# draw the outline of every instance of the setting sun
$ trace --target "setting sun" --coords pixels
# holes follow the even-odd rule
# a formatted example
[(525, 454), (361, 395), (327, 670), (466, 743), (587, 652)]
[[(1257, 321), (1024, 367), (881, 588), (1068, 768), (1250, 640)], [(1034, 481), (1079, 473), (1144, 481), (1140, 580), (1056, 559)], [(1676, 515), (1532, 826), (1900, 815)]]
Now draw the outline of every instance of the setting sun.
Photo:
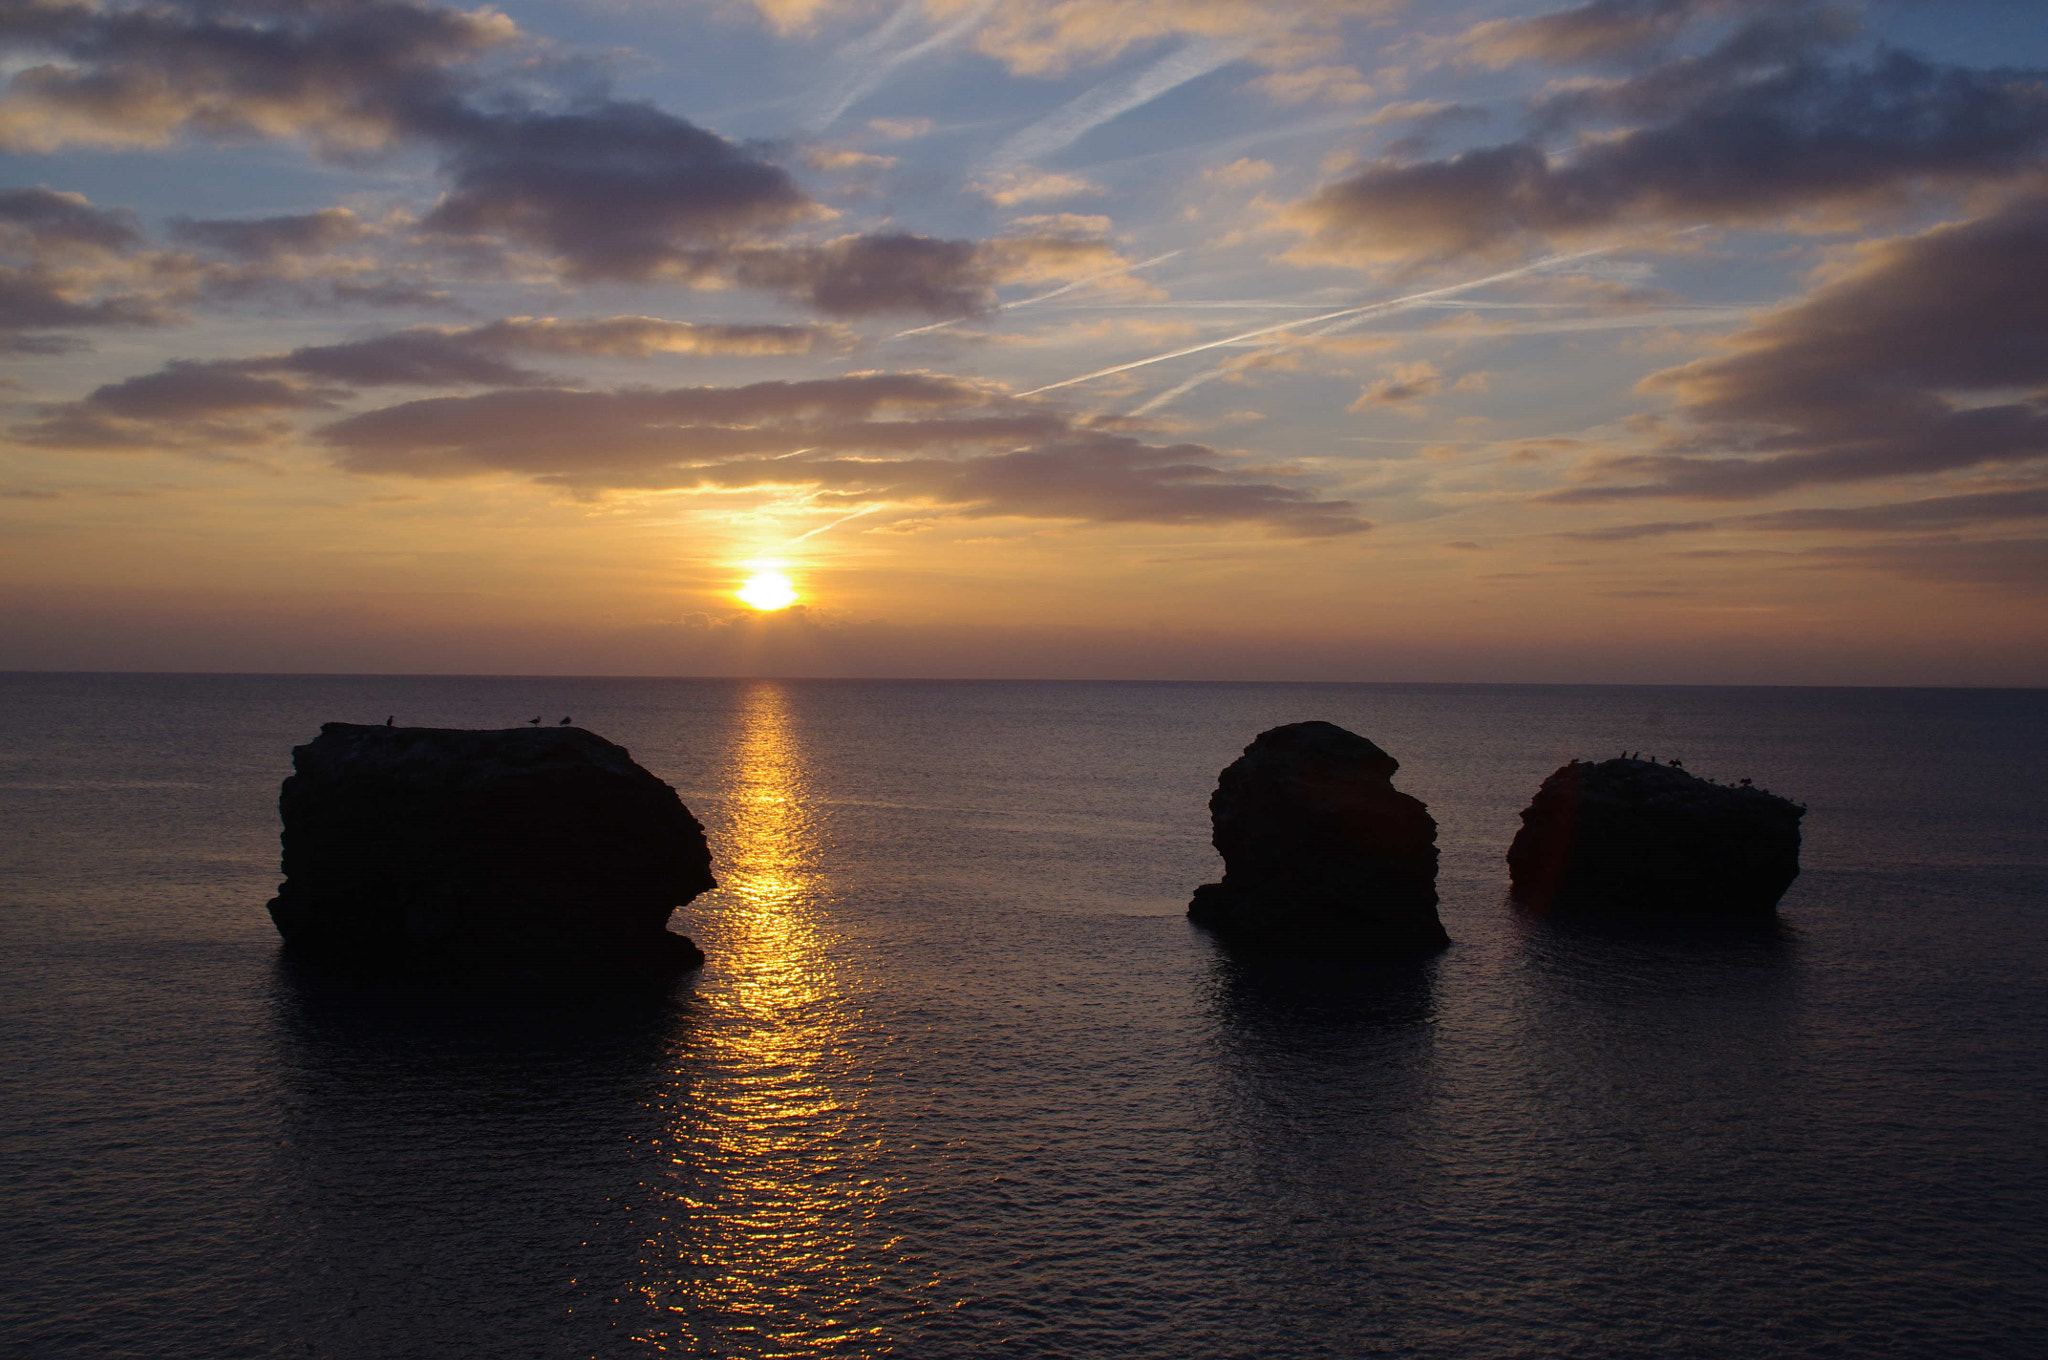
[(733, 595), (754, 609), (765, 612), (783, 609), (796, 602), (800, 597), (788, 576), (779, 569), (763, 568), (756, 571)]

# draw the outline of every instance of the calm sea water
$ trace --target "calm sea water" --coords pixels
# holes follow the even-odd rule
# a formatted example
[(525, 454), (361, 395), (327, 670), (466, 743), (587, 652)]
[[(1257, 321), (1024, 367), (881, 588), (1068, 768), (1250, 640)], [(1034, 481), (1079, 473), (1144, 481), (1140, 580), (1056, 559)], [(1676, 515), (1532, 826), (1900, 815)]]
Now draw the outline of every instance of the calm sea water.
[[(2035, 1356), (2048, 1354), (2048, 930), (2048, 693), (1944, 691), (8, 675), (0, 678), (0, 1183), (0, 1344), (25, 1357), (959, 1356)], [(673, 784), (709, 828), (723, 886), (677, 914), (711, 958), (703, 973), (657, 996), (493, 997), (303, 976), (283, 964), (262, 905), (276, 884), (276, 786), (320, 721), (496, 726), (572, 714)], [(1216, 773), (1263, 727), (1313, 717), (1342, 723), (1387, 747), (1441, 824), (1446, 955), (1401, 969), (1236, 961), (1182, 918), (1189, 890), (1216, 875), (1204, 807)], [(1509, 910), (1503, 857), (1521, 805), (1556, 764), (1628, 748), (1683, 758), (1696, 773), (1755, 781), (1809, 804), (1804, 865), (1776, 935), (1569, 933)]]

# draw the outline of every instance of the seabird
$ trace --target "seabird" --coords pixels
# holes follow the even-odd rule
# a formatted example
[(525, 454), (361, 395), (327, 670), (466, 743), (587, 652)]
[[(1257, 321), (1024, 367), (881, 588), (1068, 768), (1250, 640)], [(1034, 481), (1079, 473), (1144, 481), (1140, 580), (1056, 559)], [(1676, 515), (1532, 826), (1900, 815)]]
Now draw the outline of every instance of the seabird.
[(393, 727), (393, 720), (395, 715), (387, 716), (385, 725), (388, 727)]
[(558, 726), (564, 726), (571, 725), (571, 719), (569, 716), (565, 716), (559, 720)]
[(539, 725), (542, 721), (542, 717), (537, 716), (528, 720), (528, 725)]

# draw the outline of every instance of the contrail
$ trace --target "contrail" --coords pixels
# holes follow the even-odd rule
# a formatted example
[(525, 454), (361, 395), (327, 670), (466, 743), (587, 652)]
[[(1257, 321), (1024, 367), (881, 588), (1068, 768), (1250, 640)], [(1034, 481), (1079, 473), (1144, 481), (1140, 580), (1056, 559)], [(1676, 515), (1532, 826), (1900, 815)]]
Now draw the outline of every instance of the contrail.
[[(996, 0), (982, 0), (941, 31), (914, 45), (883, 55), (828, 97), (830, 102), (812, 119), (812, 126), (819, 132), (832, 125), (854, 104), (878, 88), (895, 69), (950, 44), (964, 36), (992, 10)], [(918, 0), (909, 0), (888, 20), (846, 54), (850, 60), (863, 60), (891, 41), (923, 12)]]
[[(1164, 262), (1185, 252), (1181, 250), (1173, 250), (1136, 263), (1077, 279), (1043, 294), (998, 306), (997, 311), (1006, 311), (1039, 303), (1062, 295), (1086, 284)], [(902, 331), (888, 337), (892, 341), (956, 325), (971, 318), (957, 317)]]
[(1139, 73), (1102, 82), (1038, 121), (1014, 133), (997, 148), (987, 168), (1000, 170), (1037, 159), (1073, 144), (1091, 130), (1186, 83), (1237, 60), (1242, 51), (1236, 46), (1203, 41), (1188, 43)]
[(1235, 344), (1279, 332), (1403, 308), (1457, 292), (1523, 276), (1557, 265), (1609, 252), (1618, 247), (1604, 246), (1583, 251), (1553, 255), (1507, 271), (1402, 297), (1333, 311), (1314, 317), (1278, 323), (1212, 341), (1120, 364), (1023, 392), (1019, 396), (1031, 396), (1166, 361)]
[(828, 530), (844, 524), (851, 520), (884, 508), (883, 504), (877, 503), (860, 508), (851, 513), (812, 529), (787, 541), (782, 547), (786, 549)]

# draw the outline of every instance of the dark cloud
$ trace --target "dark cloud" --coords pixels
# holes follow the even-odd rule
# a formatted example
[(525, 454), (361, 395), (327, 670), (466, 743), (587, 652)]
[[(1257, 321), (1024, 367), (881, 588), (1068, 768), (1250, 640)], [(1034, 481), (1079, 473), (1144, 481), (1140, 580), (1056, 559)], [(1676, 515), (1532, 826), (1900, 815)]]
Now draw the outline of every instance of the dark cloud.
[[(644, 485), (626, 476), (673, 463), (781, 454), (808, 447), (900, 449), (907, 439), (931, 447), (949, 436), (955, 443), (983, 438), (1018, 440), (1056, 433), (1065, 423), (1050, 411), (1005, 401), (987, 389), (961, 379), (920, 374), (865, 374), (831, 379), (661, 390), (591, 391), (557, 388), (423, 399), (350, 417), (322, 431), (343, 465), (355, 471), (453, 477), (496, 469), (545, 474), (587, 473), (593, 485)], [(998, 426), (961, 424), (960, 413), (1012, 417)]]
[(296, 349), (286, 355), (233, 362), (230, 367), (246, 372), (281, 372), (358, 387), (383, 386), (518, 385), (543, 381), (544, 375), (508, 363), (485, 345), (476, 344), (474, 333), (424, 327), (369, 339)]
[(1947, 528), (2048, 517), (2048, 488), (2042, 487), (1939, 497), (1850, 508), (1797, 509), (1741, 518), (1740, 523), (1758, 528), (1791, 531), (1848, 531), (1875, 532)]
[[(1062, 247), (1077, 260), (1103, 257), (1100, 242), (975, 243), (886, 232), (809, 246), (775, 240), (820, 210), (785, 171), (753, 151), (648, 104), (588, 95), (568, 107), (543, 109), (481, 75), (476, 59), (519, 40), (504, 17), (390, 0), (280, 5), (260, 0), (184, 0), (143, 9), (43, 6), (15, 26), (15, 41), (48, 49), (61, 60), (18, 73), (0, 104), (0, 148), (45, 149), (69, 142), (152, 143), (178, 135), (304, 137), (329, 156), (351, 157), (405, 143), (438, 149), (449, 190), (420, 223), (426, 238), (487, 261), (506, 248), (541, 252), (570, 279), (740, 284), (774, 290), (834, 317), (902, 310), (949, 318), (987, 309), (998, 281), (1026, 274)], [(353, 216), (336, 209), (300, 217), (176, 223), (179, 239), (247, 261), (329, 250), (365, 233)]]
[(148, 6), (16, 0), (0, 23), (0, 40), (50, 59), (18, 71), (0, 102), (0, 149), (43, 152), (67, 144), (156, 145), (185, 133), (229, 139), (305, 136), (329, 154), (346, 155), (377, 149), (411, 136), (422, 118), (459, 100), (474, 82), (463, 69), (477, 58), (510, 44), (519, 36), (512, 21), (487, 9), (474, 12), (401, 0), (173, 0)]
[(1716, 527), (1715, 521), (1668, 521), (1607, 527), (1593, 530), (1561, 532), (1555, 536), (1576, 540), (1595, 542), (1617, 542), (1706, 530)]
[(350, 209), (332, 208), (309, 214), (281, 216), (259, 219), (225, 220), (175, 219), (171, 225), (175, 239), (244, 260), (269, 261), (285, 256), (318, 254), (360, 240), (371, 231)]
[(851, 237), (817, 247), (747, 252), (735, 260), (734, 276), (745, 285), (771, 289), (800, 300), (826, 315), (852, 317), (897, 310), (915, 311), (938, 317), (961, 317), (988, 310), (994, 303), (995, 269), (975, 241), (937, 239), (901, 233)]
[[(157, 325), (171, 318), (169, 312), (153, 298), (131, 295), (80, 298), (72, 281), (47, 271), (0, 266), (0, 335), (27, 330), (88, 327)], [(56, 353), (78, 347), (60, 338), (13, 336), (12, 343), (18, 353)]]
[(464, 108), (427, 121), (423, 130), (450, 149), (446, 165), (454, 187), (422, 224), (429, 231), (459, 236), (496, 235), (543, 249), (580, 279), (641, 279), (664, 273), (687, 279), (714, 274), (720, 255), (706, 250), (786, 227), (814, 212), (814, 206), (785, 171), (700, 128), (648, 105), (602, 101), (568, 114), (488, 114)]
[(725, 266), (735, 283), (774, 291), (826, 315), (851, 318), (889, 312), (913, 312), (940, 318), (958, 318), (986, 312), (996, 306), (996, 286), (1012, 281), (1064, 279), (1111, 273), (1124, 262), (1104, 238), (1087, 232), (1054, 230), (979, 240), (939, 239), (904, 232), (851, 236), (816, 246), (766, 246), (736, 251)]
[(174, 361), (163, 370), (99, 387), (88, 400), (93, 409), (125, 419), (178, 421), (248, 412), (317, 408), (333, 404), (334, 392), (307, 388), (283, 378), (267, 376), (228, 365)]
[[(2036, 71), (1979, 71), (1931, 64), (1901, 52), (1883, 52), (1867, 63), (1831, 64), (1809, 54), (1818, 35), (1759, 21), (1708, 55), (1667, 63), (1636, 78), (1571, 90), (1537, 109), (1542, 129), (1527, 138), (1419, 163), (1383, 159), (1321, 190), (1294, 210), (1294, 219), (1323, 251), (1369, 259), (1438, 259), (1626, 225), (1760, 222), (1825, 205), (1888, 200), (1923, 182), (1966, 185), (2010, 179), (2037, 169), (2048, 146), (2048, 76)], [(1554, 155), (1549, 132), (1565, 125), (1617, 124)]]
[[(488, 9), (471, 12), (404, 0), (170, 0), (134, 6), (32, 3), (0, 29), (0, 38), (51, 59), (17, 72), (0, 101), (0, 149), (35, 151), (71, 144), (159, 144), (179, 136), (301, 138), (330, 158), (355, 159), (404, 145), (437, 152), (449, 189), (419, 224), (421, 239), (484, 267), (513, 268), (518, 252), (538, 252), (567, 278), (769, 288), (832, 317), (903, 311), (950, 318), (988, 309), (1000, 282), (1116, 262), (1101, 240), (1047, 236), (972, 243), (888, 232), (817, 244), (785, 242), (789, 230), (823, 213), (787, 172), (760, 153), (648, 104), (587, 92), (559, 104), (538, 99), (519, 76), (493, 75), (480, 60), (525, 41), (511, 20)], [(297, 217), (175, 222), (178, 240), (254, 264), (315, 255), (365, 236), (365, 225), (339, 208)], [(273, 277), (221, 275), (209, 295), (227, 297), (273, 287)]]
[(2048, 454), (2048, 339), (2048, 197), (2028, 197), (1981, 217), (1866, 247), (1859, 263), (1803, 300), (1763, 318), (1727, 342), (1728, 353), (1653, 375), (1644, 386), (1678, 397), (1685, 433), (1672, 436), (1665, 452), (1597, 460), (1585, 470), (1603, 481), (1634, 476), (1633, 483), (1574, 486), (1541, 497), (1554, 502), (1584, 502), (1654, 496), (1742, 500), (1807, 485), (1920, 475), (1980, 465), (2018, 462)]
[[(363, 339), (241, 359), (172, 362), (156, 372), (101, 386), (81, 401), (44, 407), (34, 421), (14, 427), (13, 437), (24, 443), (73, 447), (189, 447), (194, 422), (206, 422), (209, 429), (279, 412), (331, 409), (357, 389), (391, 386), (460, 386), (527, 387), (558, 381), (549, 375), (511, 363), (505, 356), (518, 351), (606, 357), (644, 357), (660, 353), (732, 353), (753, 355), (802, 352), (825, 331), (815, 327), (763, 325), (701, 326), (646, 317), (616, 317), (582, 321), (517, 316), (470, 328), (425, 326)], [(260, 421), (271, 436), (283, 437), (287, 427)]]
[(1957, 584), (2031, 595), (2048, 594), (2048, 538), (1962, 542), (1939, 541), (1827, 549), (1821, 555), (1837, 562), (1873, 568), (1904, 577), (1941, 584)]
[[(175, 0), (150, 6), (42, 5), (0, 34), (57, 59), (17, 73), (0, 102), (0, 148), (36, 151), (71, 143), (156, 144), (184, 134), (217, 139), (303, 137), (330, 157), (352, 158), (404, 144), (438, 148), (451, 189), (423, 224), (429, 232), (458, 237), (487, 235), (545, 251), (577, 278), (636, 279), (666, 273), (701, 277), (706, 248), (786, 227), (814, 209), (786, 172), (734, 143), (647, 104), (592, 96), (565, 110), (538, 110), (507, 82), (489, 80), (476, 61), (521, 41), (516, 25), (504, 15), (395, 0), (322, 0), (288, 5), (261, 0)], [(186, 239), (254, 259), (346, 226), (324, 213), (310, 218), (183, 224)]]
[(954, 378), (923, 374), (865, 374), (825, 380), (650, 391), (525, 390), (410, 402), (337, 421), (320, 432), (341, 466), (358, 472), (443, 477), (507, 471), (578, 490), (801, 487), (850, 506), (889, 502), (934, 505), (957, 515), (1177, 524), (1263, 523), (1279, 534), (1316, 537), (1368, 528), (1348, 502), (1322, 499), (1307, 489), (1243, 480), (1219, 468), (1217, 451), (1194, 444), (1156, 446)]
[(96, 208), (82, 195), (37, 188), (0, 190), (0, 240), (19, 246), (30, 243), (45, 249), (63, 246), (86, 246), (106, 252), (123, 253), (140, 247), (144, 242), (131, 213)]
[(157, 325), (173, 317), (160, 298), (136, 287), (128, 259), (144, 242), (129, 213), (96, 208), (82, 195), (39, 188), (0, 190), (0, 353), (30, 355), (62, 353), (84, 347), (68, 337), (23, 332), (96, 327)]

